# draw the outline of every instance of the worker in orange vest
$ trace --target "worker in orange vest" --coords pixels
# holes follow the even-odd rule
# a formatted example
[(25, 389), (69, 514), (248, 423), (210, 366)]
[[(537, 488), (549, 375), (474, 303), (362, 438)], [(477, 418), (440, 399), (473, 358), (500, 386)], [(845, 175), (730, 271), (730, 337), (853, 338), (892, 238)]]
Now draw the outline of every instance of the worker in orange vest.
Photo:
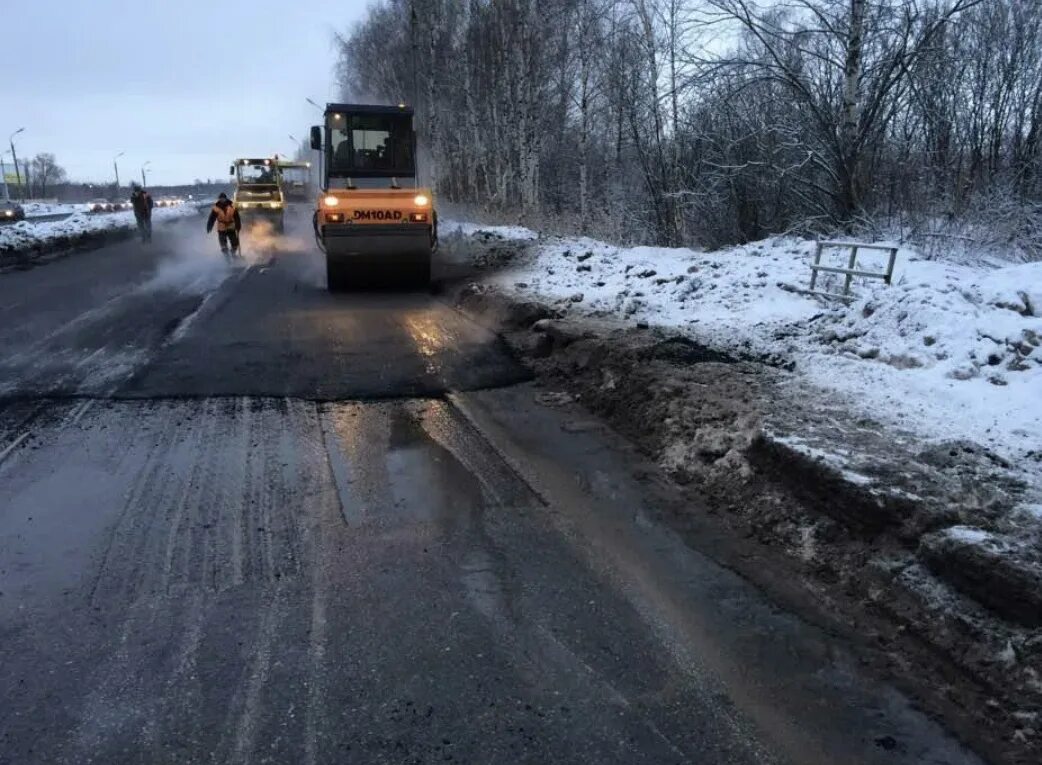
[(239, 213), (234, 204), (225, 193), (221, 193), (211, 212), (207, 224), (207, 234), (211, 232), (216, 223), (221, 252), (228, 256), (230, 244), (230, 250), (233, 255), (237, 255), (240, 249), (239, 234), (241, 227), (241, 221)]

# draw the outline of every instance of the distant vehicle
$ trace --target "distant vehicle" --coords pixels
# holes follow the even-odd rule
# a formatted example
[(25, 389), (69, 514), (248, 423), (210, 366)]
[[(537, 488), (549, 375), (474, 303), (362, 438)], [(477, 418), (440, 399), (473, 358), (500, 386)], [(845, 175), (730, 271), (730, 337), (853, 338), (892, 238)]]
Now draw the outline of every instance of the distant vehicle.
[(0, 223), (7, 223), (21, 221), (25, 219), (25, 212), (22, 206), (12, 201), (0, 201)]
[(184, 204), (184, 200), (179, 198), (169, 197), (163, 197), (155, 201), (155, 207), (176, 207)]
[(113, 200), (111, 204), (112, 204), (112, 211), (126, 211), (132, 209), (132, 203), (128, 200)]
[(278, 161), (271, 158), (239, 158), (230, 168), (230, 175), (236, 179), (236, 187), (233, 197), (233, 201), (242, 219), (261, 218), (272, 222), (277, 233), (284, 232), (284, 216), (285, 198), (283, 193), (282, 176)]
[(103, 198), (99, 198), (90, 201), (87, 206), (89, 212), (94, 213), (112, 212), (114, 209), (113, 204), (109, 201)]
[(282, 177), (283, 191), (286, 197), (287, 202), (298, 202), (310, 200), (312, 193), (312, 187), (311, 162), (303, 161), (294, 161), (279, 159), (278, 164)]
[(377, 272), (396, 281), (425, 284), (430, 280), (432, 255), (437, 245), (437, 219), (431, 191), (417, 184), (416, 141), (413, 110), (405, 105), (391, 106), (344, 104), (326, 104), (324, 125), (311, 128), (311, 148), (324, 153), (323, 190), (319, 195), (314, 216), (315, 237), (326, 257), (328, 289), (339, 290), (366, 280), (362, 275)]

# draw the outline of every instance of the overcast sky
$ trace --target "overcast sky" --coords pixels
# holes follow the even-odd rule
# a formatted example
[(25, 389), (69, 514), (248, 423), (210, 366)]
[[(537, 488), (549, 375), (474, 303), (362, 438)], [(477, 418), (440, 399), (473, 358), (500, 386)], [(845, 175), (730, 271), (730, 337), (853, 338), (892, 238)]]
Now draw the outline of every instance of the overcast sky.
[(336, 57), (332, 42), (335, 31), (347, 31), (366, 9), (365, 0), (37, 0), (5, 0), (0, 29), (5, 61), (0, 80), (0, 149), (7, 149), (7, 137), (21, 126), (27, 129), (15, 140), (19, 158), (52, 151), (74, 180), (112, 182), (114, 154), (127, 152), (119, 161), (121, 179), (125, 184), (149, 160), (149, 184), (175, 184), (199, 178), (223, 178), (232, 157), (293, 153), (289, 133), (301, 139), (320, 114), (303, 100), (308, 96), (320, 103), (333, 99), (332, 73)]

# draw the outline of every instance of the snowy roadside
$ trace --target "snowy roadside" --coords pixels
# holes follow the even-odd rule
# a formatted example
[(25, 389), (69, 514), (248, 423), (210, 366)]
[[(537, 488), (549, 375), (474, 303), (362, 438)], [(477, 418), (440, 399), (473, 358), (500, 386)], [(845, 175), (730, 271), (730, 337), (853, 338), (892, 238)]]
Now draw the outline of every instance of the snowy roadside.
[[(488, 282), (519, 299), (545, 301), (572, 315), (620, 321), (622, 326), (648, 325), (679, 332), (718, 350), (752, 356), (789, 366), (794, 372), (787, 383), (804, 396), (819, 395), (856, 413), (930, 441), (971, 441), (985, 446), (1031, 487), (1024, 505), (1042, 514), (1042, 292), (1042, 263), (970, 267), (925, 261), (906, 248), (899, 252), (893, 287), (865, 278), (854, 283), (855, 300), (848, 305), (795, 291), (808, 286), (815, 243), (791, 239), (772, 240), (715, 252), (645, 247), (621, 248), (592, 240), (550, 238), (527, 247), (525, 256)], [(536, 235), (508, 227), (470, 226), (460, 227), (463, 233), (532, 241)]]
[(456, 220), (444, 220), (439, 222), (439, 235), (443, 237), (461, 236), (492, 240), (523, 241), (533, 241), (539, 238), (538, 234), (527, 228), (518, 226), (491, 226)]
[[(102, 215), (91, 215), (84, 212), (76, 212), (64, 220), (37, 222), (28, 220), (0, 228), (0, 265), (7, 258), (14, 259), (25, 253), (40, 253), (85, 243), (94, 238), (104, 238), (105, 234), (130, 232), (137, 229), (133, 213), (128, 211)], [(169, 208), (159, 208), (153, 211), (153, 219), (156, 224), (170, 222), (199, 215), (194, 207), (184, 206)]]
[(31, 223), (33, 218), (66, 215), (71, 215), (87, 211), (87, 204), (81, 204), (52, 203), (42, 202), (27, 202), (22, 205), (27, 219)]
[(1042, 265), (944, 265), (901, 249), (893, 286), (859, 279), (849, 304), (806, 295), (815, 243), (785, 238), (711, 253), (646, 247), (621, 248), (588, 239), (547, 237), (509, 227), (465, 225), (444, 240), (445, 254), (469, 259), (475, 279), (457, 297), (460, 307), (495, 324), (548, 390), (545, 399), (577, 398), (652, 456), (678, 483), (690, 485), (699, 505), (735, 531), (787, 556), (809, 588), (826, 603), (852, 599), (853, 615), (882, 614), (904, 634), (916, 635), (1003, 701), (980, 712), (1029, 747), (1042, 749), (1033, 710), (1042, 702), (1042, 359)]

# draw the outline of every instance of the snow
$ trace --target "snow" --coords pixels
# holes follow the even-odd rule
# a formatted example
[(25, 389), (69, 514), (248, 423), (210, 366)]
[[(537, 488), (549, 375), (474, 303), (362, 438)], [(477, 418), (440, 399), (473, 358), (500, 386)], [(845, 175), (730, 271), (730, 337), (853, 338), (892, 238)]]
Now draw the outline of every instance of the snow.
[[(1042, 493), (1042, 466), (1037, 457), (1042, 442), (1042, 263), (965, 265), (924, 260), (913, 250), (900, 248), (892, 287), (880, 280), (856, 279), (850, 303), (807, 295), (815, 242), (790, 238), (778, 238), (708, 253), (684, 248), (620, 247), (585, 238), (538, 239), (526, 235), (527, 252), (516, 267), (489, 277), (492, 284), (521, 297), (555, 303), (571, 313), (671, 328), (722, 350), (794, 362), (795, 372), (788, 384), (799, 394), (810, 385), (836, 395), (854, 412), (928, 440), (967, 439), (982, 444), (1011, 463)], [(859, 254), (859, 268), (883, 271), (887, 252)], [(818, 289), (840, 291), (843, 277), (819, 279)]]
[(27, 218), (31, 218), (39, 216), (46, 216), (68, 214), (85, 211), (86, 206), (82, 205), (58, 203), (38, 202), (27, 202), (22, 205)]
[(945, 535), (956, 541), (971, 545), (979, 545), (992, 543), (995, 537), (988, 532), (977, 528), (965, 526), (954, 526), (945, 530)]
[(538, 238), (538, 234), (530, 229), (518, 226), (493, 226), (477, 224), (463, 221), (449, 220), (439, 220), (438, 225), (439, 236), (459, 236), (470, 237), (483, 235), (487, 237), (513, 241), (534, 240)]
[[(699, 334), (727, 344), (745, 340), (750, 326), (767, 328), (808, 319), (822, 310), (817, 302), (779, 287), (779, 282), (806, 281), (807, 267), (799, 262), (804, 250), (746, 248), (710, 254), (684, 249), (645, 247), (619, 248), (589, 239), (554, 240), (539, 248), (537, 260), (530, 268), (503, 276), (500, 285), (553, 299), (573, 298), (581, 311), (599, 315), (614, 315), (671, 327), (697, 326)], [(735, 322), (739, 311), (743, 320)]]
[[(100, 215), (89, 215), (84, 212), (77, 212), (64, 220), (37, 222), (28, 220), (0, 228), (0, 252), (11, 250), (30, 249), (57, 239), (77, 236), (88, 233), (111, 230), (136, 228), (134, 216), (131, 211)], [(186, 207), (158, 208), (153, 211), (153, 222), (158, 223), (163, 221), (198, 215), (198, 211), (193, 208)]]
[(849, 453), (842, 449), (836, 448), (829, 450), (814, 446), (795, 436), (783, 436), (771, 433), (771, 437), (774, 441), (787, 447), (811, 459), (822, 463), (836, 471), (848, 482), (860, 486), (867, 486), (873, 483), (873, 479), (847, 468), (847, 457)]

